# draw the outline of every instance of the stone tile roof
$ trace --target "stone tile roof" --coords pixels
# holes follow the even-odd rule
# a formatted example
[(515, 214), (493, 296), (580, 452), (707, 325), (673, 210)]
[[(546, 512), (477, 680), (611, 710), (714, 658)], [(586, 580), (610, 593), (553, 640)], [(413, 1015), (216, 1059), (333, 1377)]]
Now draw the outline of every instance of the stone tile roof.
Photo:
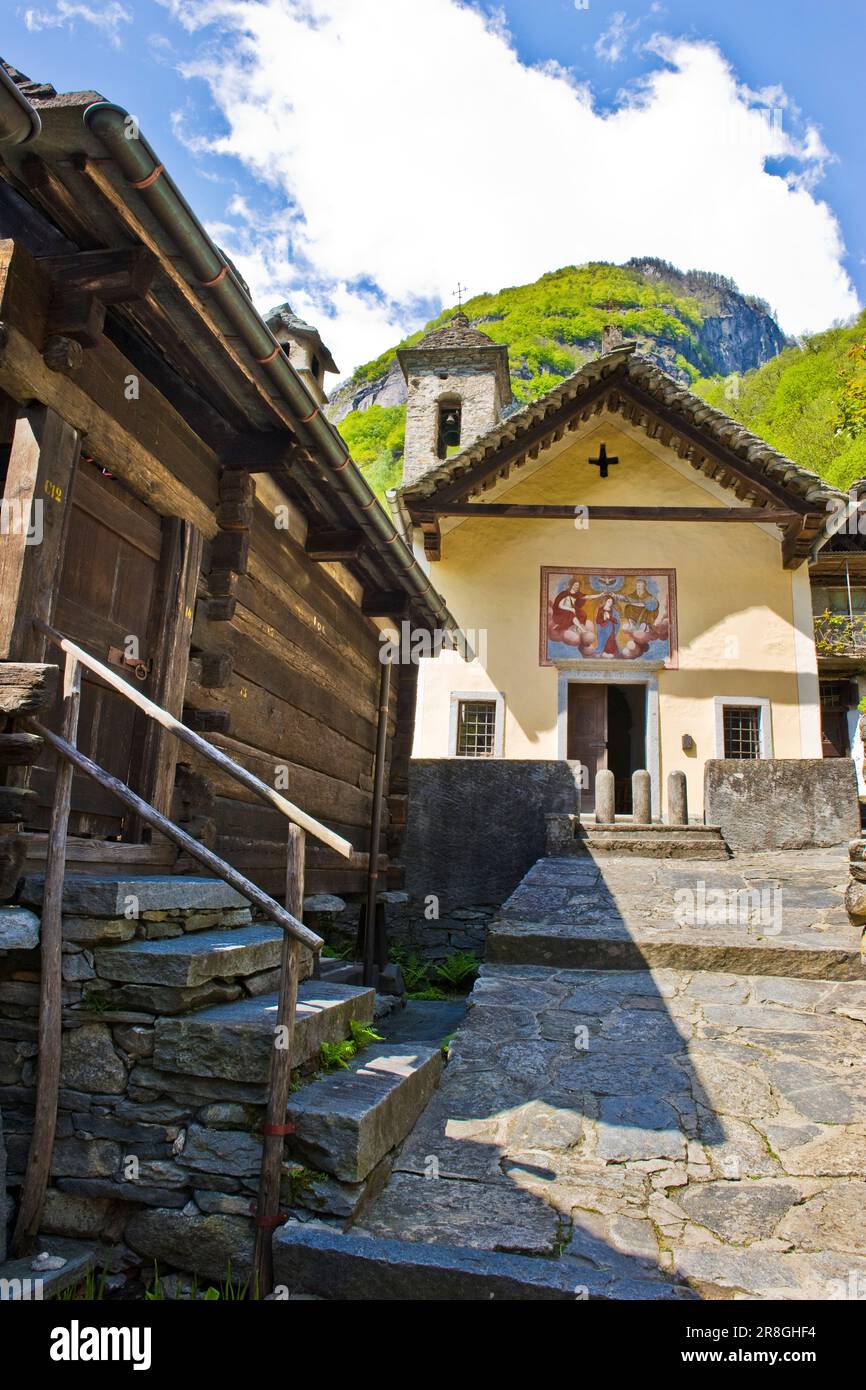
[(338, 369), (329, 350), (324, 343), (318, 330), (298, 316), (287, 301), (269, 310), (263, 317), (268, 327), (274, 332), (281, 327), (291, 333), (314, 340), (320, 350), (326, 370), (336, 373)]
[(424, 349), (436, 349), (486, 347), (496, 346), (491, 338), (480, 330), (473, 327), (465, 313), (458, 312), (443, 326), (428, 333), (413, 346), (413, 350)]
[[(608, 406), (620, 385), (624, 393), (617, 403), (622, 410), (630, 383), (652, 397), (686, 424), (706, 436), (708, 445), (720, 445), (778, 486), (813, 505), (816, 512), (828, 510), (828, 504), (835, 505), (846, 496), (817, 475), (790, 460), (722, 412), (715, 409), (658, 368), (649, 358), (635, 352), (632, 344), (625, 344), (581, 367), (545, 395), (503, 418), (496, 426), (402, 491), (407, 503), (435, 498), (436, 491), (450, 486), (465, 474), (469, 485), (473, 466), (492, 458), (492, 453), (540, 424), (571, 400), (578, 413), (582, 397), (603, 380), (608, 380), (612, 391), (606, 402)], [(695, 457), (696, 468), (710, 463)]]

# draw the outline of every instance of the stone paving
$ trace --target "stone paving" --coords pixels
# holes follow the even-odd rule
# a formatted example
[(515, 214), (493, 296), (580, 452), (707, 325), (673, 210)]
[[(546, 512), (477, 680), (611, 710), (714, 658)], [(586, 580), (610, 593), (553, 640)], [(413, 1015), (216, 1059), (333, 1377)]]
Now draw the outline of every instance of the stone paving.
[(849, 922), (843, 901), (849, 876), (848, 858), (837, 849), (746, 854), (729, 861), (658, 860), (602, 855), (539, 860), (505, 904), (489, 938), (488, 958), (503, 963), (532, 963), (613, 968), (650, 965), (787, 974), (816, 978), (863, 979), (864, 975), (858, 935)]
[[(726, 865), (605, 859), (540, 861), (502, 911), (511, 932), (519, 929), (518, 911), (567, 935), (569, 913), (578, 908), (574, 931), (592, 927), (602, 945), (615, 925), (623, 937), (679, 932), (692, 962), (688, 968), (572, 969), (553, 964), (490, 964), (483, 967), (442, 1083), (406, 1143), (387, 1186), (354, 1229), (356, 1234), (534, 1256), (554, 1286), (610, 1298), (690, 1298), (828, 1299), (866, 1296), (866, 973), (859, 961), (857, 935), (839, 906), (847, 875), (843, 855), (821, 852), (743, 858)], [(782, 930), (768, 937), (748, 923), (700, 927), (672, 923), (673, 893), (685, 886), (718, 881), (726, 886), (768, 881), (782, 887)], [(766, 968), (748, 973), (719, 970), (713, 948), (750, 934)], [(860, 979), (831, 977), (841, 958), (858, 971)], [(816, 978), (821, 950), (831, 976)], [(793, 973), (802, 959), (808, 979)]]

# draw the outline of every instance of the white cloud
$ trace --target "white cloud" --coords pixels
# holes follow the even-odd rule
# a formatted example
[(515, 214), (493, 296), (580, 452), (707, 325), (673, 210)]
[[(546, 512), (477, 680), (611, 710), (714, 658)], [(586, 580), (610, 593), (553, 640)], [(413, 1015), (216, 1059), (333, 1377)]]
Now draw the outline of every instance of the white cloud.
[(100, 7), (85, 3), (81, 0), (55, 0), (54, 10), (28, 8), (24, 14), (24, 22), (27, 29), (35, 32), (43, 29), (66, 27), (72, 29), (77, 21), (88, 23), (101, 30), (113, 46), (118, 47), (122, 45), (121, 25), (134, 22), (132, 13), (116, 0), (112, 0)]
[[(836, 217), (813, 192), (827, 154), (815, 129), (806, 129), (782, 91), (748, 92), (716, 46), (658, 36), (651, 45), (657, 66), (622, 96), (616, 111), (596, 111), (590, 90), (556, 66), (530, 67), (520, 61), (500, 15), (492, 19), (456, 0), (185, 0), (160, 0), (181, 24), (204, 40), (183, 74), (206, 80), (226, 132), (197, 146), (237, 158), (280, 205), (275, 221), (231, 213), (222, 240), (267, 303), (306, 291), (310, 303), (340, 311), (323, 329), (343, 370), (383, 350), (404, 328), (419, 326), (418, 303), (449, 302), (458, 276), (472, 294), (534, 279), (544, 272), (593, 258), (621, 262), (634, 255), (659, 255), (681, 266), (718, 270), (769, 301), (792, 333), (820, 328), (857, 310), (856, 297), (841, 262), (845, 251)], [(785, 177), (766, 172), (767, 158), (784, 158), (793, 172)]]
[(607, 28), (598, 36), (594, 45), (594, 52), (599, 59), (608, 63), (615, 64), (624, 58), (629, 36), (638, 26), (639, 20), (628, 23), (625, 11), (615, 11)]

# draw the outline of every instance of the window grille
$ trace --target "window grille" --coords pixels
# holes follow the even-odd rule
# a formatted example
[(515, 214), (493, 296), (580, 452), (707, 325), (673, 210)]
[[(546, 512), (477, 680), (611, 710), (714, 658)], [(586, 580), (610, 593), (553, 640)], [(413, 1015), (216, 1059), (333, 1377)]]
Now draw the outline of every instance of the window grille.
[(728, 759), (759, 759), (761, 755), (761, 709), (756, 706), (725, 706), (723, 716), (724, 742), (724, 756)]
[(492, 701), (460, 701), (458, 711), (457, 744), (457, 755), (465, 757), (492, 757), (495, 753), (496, 702)]

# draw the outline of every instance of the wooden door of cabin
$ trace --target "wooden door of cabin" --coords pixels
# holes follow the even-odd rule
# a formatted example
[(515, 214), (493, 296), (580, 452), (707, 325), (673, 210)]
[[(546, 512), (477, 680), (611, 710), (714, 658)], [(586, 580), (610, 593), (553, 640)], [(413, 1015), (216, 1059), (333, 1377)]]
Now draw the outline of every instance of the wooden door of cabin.
[(607, 687), (602, 684), (571, 682), (568, 686), (567, 725), (567, 759), (579, 761), (586, 770), (586, 780), (581, 799), (582, 808), (594, 809), (595, 777), (597, 772), (607, 767), (608, 724), (607, 717)]
[[(162, 518), (131, 494), (119, 480), (104, 476), (94, 464), (82, 461), (76, 476), (53, 625), (142, 691), (151, 695), (151, 667), (160, 624), (158, 586), (162, 540)], [(84, 669), (78, 739), (79, 748), (102, 767), (146, 796), (146, 789), (140, 786), (147, 718), (119, 694)], [(75, 772), (69, 828), (71, 834), (108, 839), (130, 838), (129, 814), (119, 801), (91, 779)], [(49, 822), (54, 780), (53, 757), (44, 757), (30, 783), (40, 797), (30, 828), (44, 830)], [(122, 662), (132, 637), (138, 642), (138, 670)], [(45, 723), (59, 732), (59, 709), (51, 712)]]

